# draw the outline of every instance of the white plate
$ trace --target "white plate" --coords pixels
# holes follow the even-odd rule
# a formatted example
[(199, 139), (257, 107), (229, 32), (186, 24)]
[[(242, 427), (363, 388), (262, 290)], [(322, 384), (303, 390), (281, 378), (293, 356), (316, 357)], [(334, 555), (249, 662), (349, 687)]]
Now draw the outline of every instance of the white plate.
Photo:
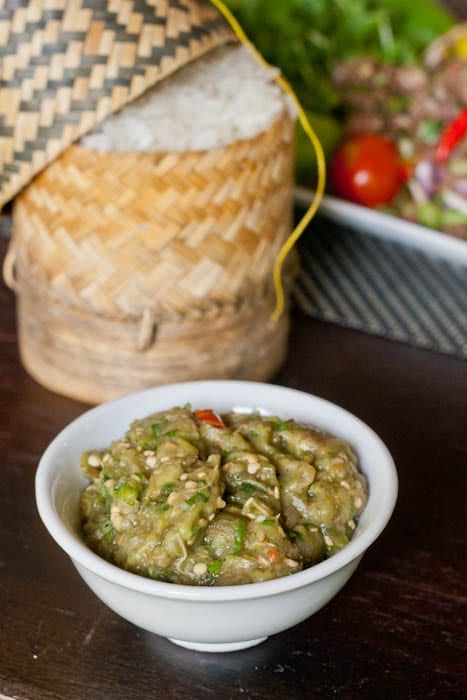
[[(467, 265), (467, 242), (460, 240), (424, 226), (410, 222), (398, 217), (390, 215), (348, 202), (326, 194), (320, 207), (320, 214), (336, 222), (358, 230), (374, 237), (399, 243), (420, 251), (431, 257), (436, 257), (458, 265)], [(313, 191), (298, 186), (295, 190), (295, 198), (299, 204), (307, 206), (313, 197)]]

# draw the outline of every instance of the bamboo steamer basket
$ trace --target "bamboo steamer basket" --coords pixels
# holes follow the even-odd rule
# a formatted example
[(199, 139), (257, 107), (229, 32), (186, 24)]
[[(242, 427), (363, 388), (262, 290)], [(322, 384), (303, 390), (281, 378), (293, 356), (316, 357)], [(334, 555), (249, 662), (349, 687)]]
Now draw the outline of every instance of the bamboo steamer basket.
[(230, 378), (262, 381), (273, 375), (284, 359), (289, 323), (286, 315), (276, 324), (269, 319), (274, 306), (274, 295), (269, 292), (219, 313), (214, 310), (199, 317), (162, 322), (156, 329), (157, 339), (146, 352), (136, 351), (139, 331), (128, 319), (111, 319), (62, 306), (38, 295), (35, 288), (29, 288), (26, 281), (19, 296), (18, 318), (21, 358), (26, 369), (39, 382), (51, 390), (88, 403), (104, 401), (145, 387), (190, 379)]
[[(40, 171), (32, 160), (21, 182), (4, 180), (3, 196), (8, 199), (13, 188), (18, 189), (13, 209), (14, 236), (4, 265), (5, 279), (16, 291), (20, 354), (24, 366), (33, 377), (50, 390), (93, 404), (153, 385), (191, 379), (220, 378), (269, 379), (279, 367), (286, 353), (289, 320), (287, 312), (278, 323), (269, 320), (274, 306), (272, 271), (276, 254), (292, 229), (294, 119), (285, 108), (282, 116), (265, 131), (251, 138), (207, 151), (178, 153), (107, 153), (94, 151), (61, 139), (58, 154), (45, 150), (49, 165)], [(204, 2), (199, 4), (203, 12), (208, 12), (211, 31), (201, 51), (197, 45), (190, 59), (232, 38)], [(95, 116), (72, 137), (72, 141), (102, 120)], [(157, 9), (179, 5), (174, 1), (146, 3)], [(286, 276), (286, 288), (290, 288), (294, 266), (293, 257)], [(127, 103), (137, 95), (127, 94)]]
[(269, 320), (275, 303), (270, 277), (275, 256), (291, 229), (293, 181), (293, 119), (287, 114), (257, 137), (205, 152), (157, 154), (100, 153), (73, 145), (17, 195), (13, 209), (14, 237), (11, 250), (15, 265), (20, 351), (25, 368), (44, 386), (87, 402), (100, 402), (146, 386), (187, 379), (230, 377), (265, 380), (275, 372), (285, 356), (288, 324), (286, 315), (278, 324)]

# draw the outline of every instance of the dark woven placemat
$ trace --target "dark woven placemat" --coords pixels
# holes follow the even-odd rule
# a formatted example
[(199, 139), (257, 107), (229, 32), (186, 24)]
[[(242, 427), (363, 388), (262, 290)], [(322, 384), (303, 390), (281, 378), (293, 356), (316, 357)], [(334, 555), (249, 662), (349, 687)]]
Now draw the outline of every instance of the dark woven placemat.
[[(307, 314), (321, 320), (418, 347), (467, 359), (467, 268), (432, 258), (398, 244), (389, 243), (333, 224), (318, 218), (304, 235), (300, 244), (301, 270), (295, 286), (294, 297), (298, 306)], [(0, 237), (9, 238), (11, 230), (11, 220), (9, 216), (0, 216)]]
[(375, 238), (318, 218), (304, 235), (300, 244), (302, 268), (295, 290), (295, 300), (302, 310), (313, 317), (419, 347), (467, 359), (467, 268), (436, 259), (404, 246)]

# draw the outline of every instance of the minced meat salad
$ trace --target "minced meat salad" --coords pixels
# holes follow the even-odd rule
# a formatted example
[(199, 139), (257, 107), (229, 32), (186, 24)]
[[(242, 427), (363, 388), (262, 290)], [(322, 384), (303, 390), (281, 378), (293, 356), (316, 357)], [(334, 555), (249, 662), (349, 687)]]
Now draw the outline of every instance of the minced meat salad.
[(93, 550), (109, 561), (129, 571), (158, 580), (191, 585), (225, 585), (250, 583), (268, 580), (294, 573), (336, 553), (350, 541), (367, 500), (366, 480), (358, 470), (356, 457), (349, 443), (292, 421), (252, 414), (231, 413), (220, 417), (211, 410), (193, 411), (189, 406), (156, 413), (133, 423), (123, 438), (112, 443), (108, 449), (83, 453), (82, 469), (91, 482), (80, 495), (84, 538)]

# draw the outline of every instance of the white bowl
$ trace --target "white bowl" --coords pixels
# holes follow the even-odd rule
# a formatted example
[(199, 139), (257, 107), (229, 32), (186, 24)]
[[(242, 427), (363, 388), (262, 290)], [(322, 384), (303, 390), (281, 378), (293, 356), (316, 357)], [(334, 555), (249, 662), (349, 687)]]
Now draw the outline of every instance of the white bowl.
[[(327, 401), (302, 392), (267, 384), (230, 381), (203, 381), (164, 386), (133, 394), (90, 410), (74, 421), (55, 438), (43, 455), (36, 474), (36, 501), (42, 521), (61, 548), (69, 555), (81, 576), (98, 597), (115, 612), (136, 625), (188, 648), (206, 651), (231, 651), (249, 647), (304, 620), (325, 605), (344, 585), (356, 568), (367, 548), (375, 541), (389, 520), (397, 497), (397, 475), (391, 455), (376, 434), (355, 416)], [(79, 467), (81, 451), (104, 446), (123, 434), (133, 419), (189, 402), (196, 408), (211, 407), (221, 413), (235, 408), (257, 409), (319, 427), (347, 440), (356, 448), (362, 469), (369, 481), (369, 501), (360, 519), (353, 539), (344, 549), (331, 558), (296, 574), (266, 582), (224, 587), (192, 587), (150, 580), (118, 568), (92, 552), (83, 542), (80, 535), (79, 494), (87, 482)]]

